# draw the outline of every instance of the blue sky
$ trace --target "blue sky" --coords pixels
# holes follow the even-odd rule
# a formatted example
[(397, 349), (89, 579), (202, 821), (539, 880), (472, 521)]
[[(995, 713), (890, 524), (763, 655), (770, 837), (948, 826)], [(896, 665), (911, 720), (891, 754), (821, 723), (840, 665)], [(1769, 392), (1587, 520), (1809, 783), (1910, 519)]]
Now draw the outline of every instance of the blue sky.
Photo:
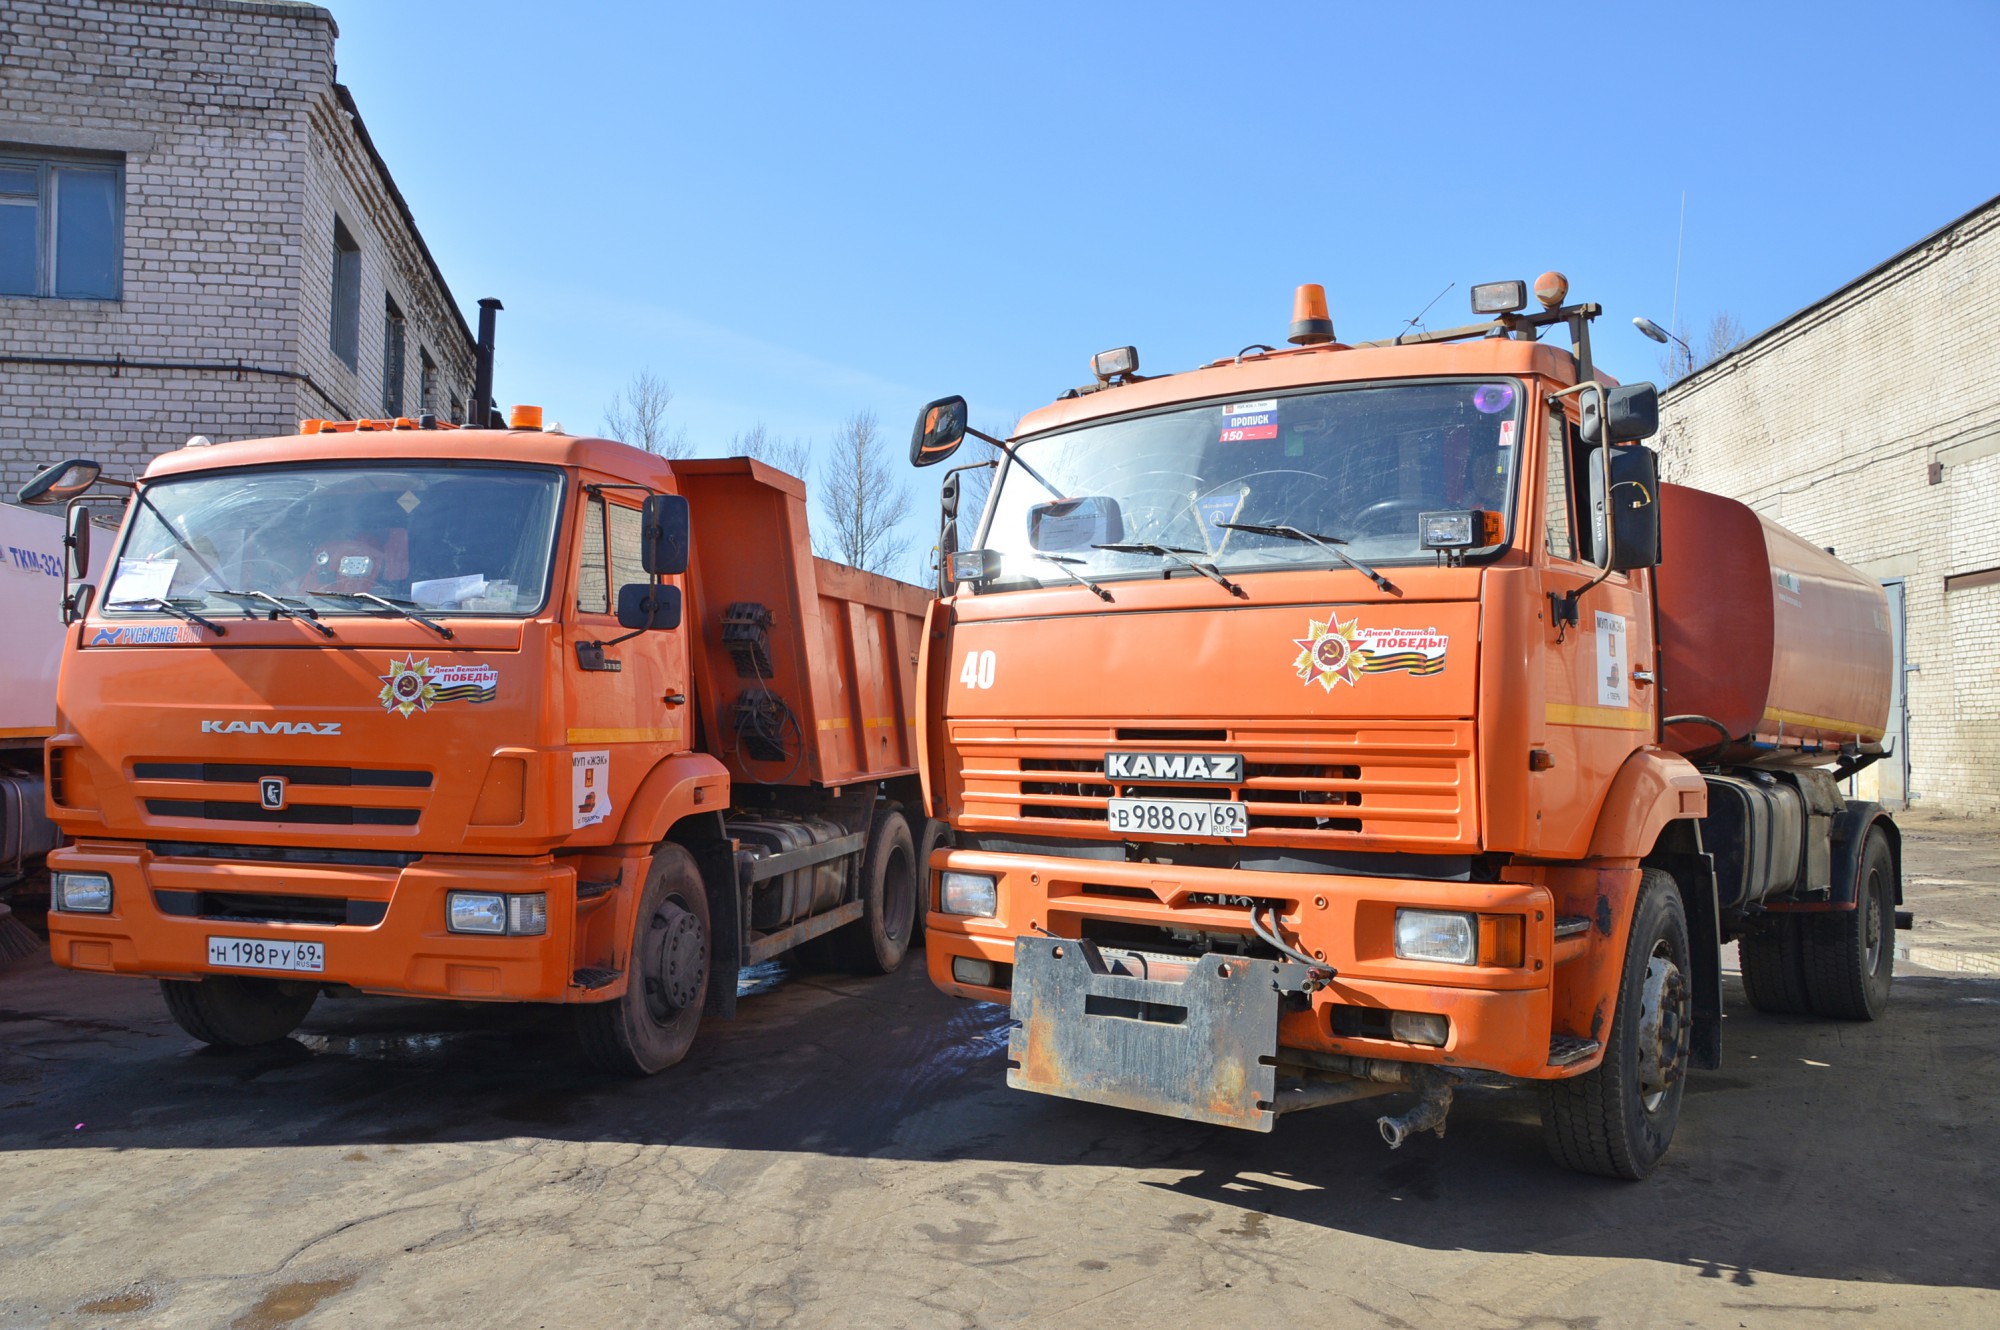
[[(1470, 283), (1563, 269), (1576, 297), (1605, 303), (1596, 343), (1600, 364), (1627, 381), (1657, 375), (1657, 349), (1630, 328), (1634, 313), (1666, 322), (1674, 297), (1676, 229), (1687, 198), (1679, 315), (1693, 331), (1724, 310), (1753, 331), (1768, 326), (2000, 191), (1991, 55), (2000, 48), (2000, 6), (1989, 1), (1894, 11), (1853, 5), (1125, 5), (885, 6), (478, 3), (336, 0), (339, 68), (462, 305), (502, 297), (497, 396), (538, 403), (574, 431), (597, 429), (606, 400), (647, 367), (673, 385), (675, 419), (707, 453), (760, 420), (778, 434), (824, 439), (854, 410), (873, 409), (898, 447), (924, 399), (962, 391), (978, 424), (999, 428), (1086, 378), (1093, 351), (1134, 342), (1148, 371), (1183, 369), (1255, 341), (1282, 343), (1297, 282), (1323, 282), (1344, 339), (1389, 335), (1453, 281), (1425, 320), (1433, 328), (1466, 321)], [(923, 475), (917, 509), (928, 528), (934, 476)]]

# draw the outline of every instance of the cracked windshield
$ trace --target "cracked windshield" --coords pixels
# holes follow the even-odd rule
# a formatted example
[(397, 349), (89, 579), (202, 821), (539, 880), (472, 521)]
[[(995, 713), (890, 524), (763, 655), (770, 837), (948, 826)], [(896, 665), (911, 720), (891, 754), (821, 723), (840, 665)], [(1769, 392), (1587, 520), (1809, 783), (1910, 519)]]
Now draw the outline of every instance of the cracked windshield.
[(317, 614), (379, 614), (386, 606), (431, 614), (528, 614), (543, 603), (562, 488), (558, 473), (521, 467), (424, 465), (404, 467), (308, 467), (246, 471), (170, 479), (145, 486), (105, 601), (112, 610), (147, 611), (166, 605), (215, 613), (237, 610), (261, 616), (279, 605)]
[(984, 543), (1003, 557), (997, 587), (1059, 583), (1078, 571), (1095, 580), (1159, 575), (1163, 567), (1190, 560), (1226, 571), (1340, 565), (1327, 546), (1369, 564), (1436, 558), (1419, 544), (1418, 517), (1422, 512), (1477, 509), (1509, 514), (1522, 394), (1515, 382), (1495, 381), (1367, 387), (1211, 403), (1029, 439), (1017, 445), (1022, 464), (1006, 464)]

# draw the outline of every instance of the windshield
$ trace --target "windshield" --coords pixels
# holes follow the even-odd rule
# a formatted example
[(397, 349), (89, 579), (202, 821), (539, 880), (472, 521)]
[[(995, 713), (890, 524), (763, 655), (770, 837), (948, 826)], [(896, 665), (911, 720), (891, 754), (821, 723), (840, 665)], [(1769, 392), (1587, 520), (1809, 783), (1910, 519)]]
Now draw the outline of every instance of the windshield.
[[(1371, 385), (1207, 403), (1030, 438), (1016, 445), (1021, 462), (1005, 464), (989, 512), (984, 544), (1002, 556), (996, 586), (1069, 582), (1073, 571), (1097, 580), (1156, 575), (1173, 566), (1172, 556), (1131, 546), (1162, 546), (1227, 572), (1272, 567), (1341, 566), (1328, 544), (1366, 564), (1437, 558), (1419, 545), (1419, 513), (1478, 509), (1509, 515), (1524, 390), (1512, 380)], [(1326, 545), (1281, 532), (1232, 530), (1221, 524), (1290, 528), (1326, 541)], [(1055, 490), (1075, 503), (1051, 507)]]
[(545, 598), (563, 477), (546, 468), (434, 464), (374, 466), (321, 465), (211, 473), (169, 478), (145, 486), (104, 602), (111, 611), (145, 611), (155, 600), (212, 611), (270, 609), (268, 596), (324, 614), (380, 613), (376, 598), (438, 614), (512, 615), (533, 613)]

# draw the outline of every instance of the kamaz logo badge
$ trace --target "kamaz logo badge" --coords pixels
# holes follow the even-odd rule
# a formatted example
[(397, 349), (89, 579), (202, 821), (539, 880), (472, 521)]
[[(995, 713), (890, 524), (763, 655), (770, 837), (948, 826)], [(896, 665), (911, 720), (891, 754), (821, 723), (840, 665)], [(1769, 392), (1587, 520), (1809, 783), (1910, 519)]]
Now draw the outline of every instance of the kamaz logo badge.
[(1236, 754), (1112, 752), (1106, 754), (1104, 773), (1107, 778), (1117, 780), (1197, 783), (1240, 783), (1243, 779), (1244, 757)]
[(314, 735), (337, 736), (341, 734), (341, 722), (237, 721), (205, 720), (201, 722), (201, 732), (206, 734), (265, 735)]
[(269, 776), (260, 778), (259, 785), (261, 807), (267, 810), (280, 811), (286, 807), (287, 799), (287, 781), (285, 777)]

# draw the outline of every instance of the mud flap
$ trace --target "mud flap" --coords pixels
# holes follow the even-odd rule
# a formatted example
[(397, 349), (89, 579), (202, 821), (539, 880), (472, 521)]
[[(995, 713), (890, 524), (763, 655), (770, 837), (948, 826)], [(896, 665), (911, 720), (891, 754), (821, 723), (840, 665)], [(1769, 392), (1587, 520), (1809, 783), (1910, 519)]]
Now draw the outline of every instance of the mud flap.
[(1088, 941), (1020, 936), (1016, 941), (1008, 1083), (1014, 1088), (1267, 1133), (1275, 1123), (1277, 1027), (1285, 993), (1305, 991), (1310, 971), (1302, 965), (1211, 953), (1194, 962), (1166, 962), (1100, 950)]

